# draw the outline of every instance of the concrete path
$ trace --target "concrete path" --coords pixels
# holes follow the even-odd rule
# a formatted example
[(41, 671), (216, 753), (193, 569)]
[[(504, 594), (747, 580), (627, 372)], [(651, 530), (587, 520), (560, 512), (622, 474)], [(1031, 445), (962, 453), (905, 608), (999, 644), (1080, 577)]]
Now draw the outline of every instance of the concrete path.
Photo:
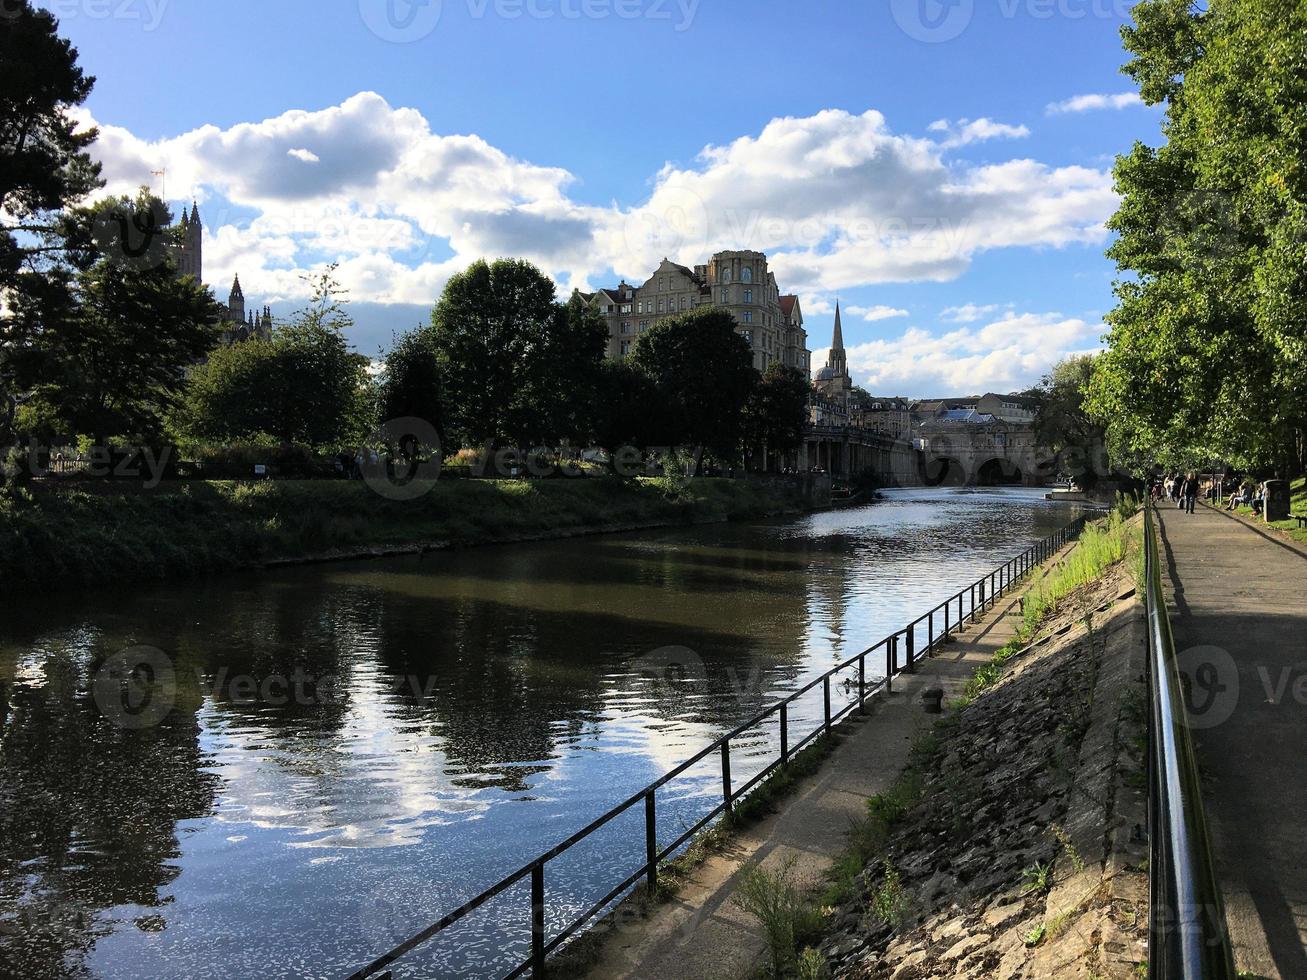
[(1211, 508), (1201, 506), (1193, 516), (1163, 506), (1161, 510), (1161, 543), (1174, 632), (1182, 667), (1194, 678), (1191, 714), (1220, 881), (1238, 970), (1260, 977), (1307, 978), (1307, 555), (1263, 532)]
[(955, 642), (919, 664), (917, 674), (895, 678), (893, 693), (872, 698), (865, 718), (854, 715), (838, 728), (844, 736), (818, 773), (805, 782), (797, 795), (785, 801), (780, 811), (736, 836), (727, 852), (708, 859), (674, 899), (657, 907), (646, 919), (624, 919), (607, 933), (588, 976), (599, 980), (676, 977), (680, 980), (719, 980), (750, 975), (766, 949), (756, 922), (731, 902), (739, 868), (752, 858), (773, 871), (793, 857), (795, 879), (817, 883), (844, 846), (850, 824), (865, 814), (867, 797), (891, 788), (906, 763), (912, 741), (935, 717), (924, 714), (919, 695), (926, 686), (943, 686), (947, 698), (957, 694), (974, 670), (1014, 636), (1019, 622), (1016, 595), (1008, 595)]

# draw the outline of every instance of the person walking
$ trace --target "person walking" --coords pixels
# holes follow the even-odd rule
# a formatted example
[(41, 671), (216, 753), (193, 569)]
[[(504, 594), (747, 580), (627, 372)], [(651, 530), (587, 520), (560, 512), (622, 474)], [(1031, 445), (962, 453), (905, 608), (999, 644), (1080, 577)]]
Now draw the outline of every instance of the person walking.
[(1183, 487), (1184, 510), (1188, 514), (1195, 514), (1196, 502), (1199, 490), (1199, 481), (1195, 473), (1190, 473), (1184, 478)]

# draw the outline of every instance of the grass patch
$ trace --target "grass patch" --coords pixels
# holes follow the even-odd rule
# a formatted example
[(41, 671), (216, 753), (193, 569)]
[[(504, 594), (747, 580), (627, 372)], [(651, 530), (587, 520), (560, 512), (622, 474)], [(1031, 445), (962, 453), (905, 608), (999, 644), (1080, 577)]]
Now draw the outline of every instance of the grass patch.
[(817, 906), (808, 899), (805, 889), (794, 880), (793, 869), (796, 860), (790, 856), (774, 874), (751, 862), (742, 869), (733, 899), (735, 905), (758, 920), (765, 935), (771, 962), (771, 975), (779, 978), (798, 963), (797, 949), (820, 932), (822, 917)]
[(187, 481), (163, 484), (156, 492), (124, 492), (120, 486), (104, 483), (53, 487), (39, 484), (0, 493), (0, 589), (42, 588), (192, 577), (337, 551), (448, 542), (458, 547), (545, 533), (565, 533), (612, 526), (749, 520), (802, 509), (802, 502), (776, 485), (745, 480), (592, 478), (568, 480), (440, 480), (429, 494), (412, 501), (387, 500), (360, 481), (330, 480), (280, 481)]

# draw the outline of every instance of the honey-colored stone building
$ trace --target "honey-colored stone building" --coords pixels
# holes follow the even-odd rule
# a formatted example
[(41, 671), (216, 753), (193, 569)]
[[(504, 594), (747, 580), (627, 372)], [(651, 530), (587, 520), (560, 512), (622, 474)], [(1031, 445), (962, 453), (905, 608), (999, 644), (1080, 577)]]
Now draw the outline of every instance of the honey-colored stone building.
[(705, 264), (692, 268), (664, 259), (647, 281), (637, 287), (625, 282), (593, 293), (576, 292), (583, 300), (594, 305), (609, 327), (608, 357), (616, 359), (629, 355), (642, 334), (664, 317), (712, 304), (732, 311), (739, 331), (754, 351), (754, 366), (761, 372), (777, 362), (810, 375), (810, 354), (798, 296), (781, 293), (763, 252), (747, 251), (719, 251)]

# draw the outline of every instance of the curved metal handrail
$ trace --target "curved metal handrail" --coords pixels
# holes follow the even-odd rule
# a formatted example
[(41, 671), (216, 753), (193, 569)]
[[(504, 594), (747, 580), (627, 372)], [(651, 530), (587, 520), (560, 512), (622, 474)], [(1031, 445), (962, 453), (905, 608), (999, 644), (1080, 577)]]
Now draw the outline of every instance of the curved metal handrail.
[(1151, 717), (1149, 744), (1150, 931), (1149, 938), (1149, 977), (1164, 980), (1233, 980), (1235, 973), (1202, 801), (1200, 780), (1187, 719), (1183, 685), (1163, 592), (1152, 504), (1145, 506), (1144, 539)]

